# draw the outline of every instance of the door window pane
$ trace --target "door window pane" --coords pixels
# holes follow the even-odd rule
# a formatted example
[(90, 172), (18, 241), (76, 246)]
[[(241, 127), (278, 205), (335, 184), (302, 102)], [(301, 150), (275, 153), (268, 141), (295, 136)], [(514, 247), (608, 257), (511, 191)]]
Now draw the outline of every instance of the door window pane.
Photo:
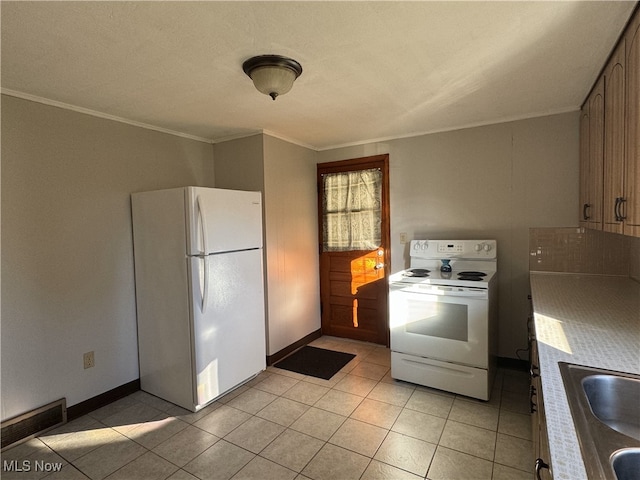
[(323, 186), (323, 251), (338, 251), (371, 250), (378, 248), (381, 244), (381, 213), (382, 171), (378, 169), (363, 170), (326, 174), (322, 176)]

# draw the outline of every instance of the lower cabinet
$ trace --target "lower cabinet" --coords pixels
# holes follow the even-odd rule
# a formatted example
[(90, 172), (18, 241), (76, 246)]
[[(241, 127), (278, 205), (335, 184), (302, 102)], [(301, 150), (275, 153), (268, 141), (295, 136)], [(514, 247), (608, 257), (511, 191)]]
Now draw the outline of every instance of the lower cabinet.
[(551, 461), (544, 408), (542, 385), (542, 379), (540, 374), (537, 347), (537, 343), (535, 337), (535, 329), (531, 321), (529, 334), (530, 342), (530, 402), (532, 425), (532, 431), (534, 451), (534, 478), (538, 480), (552, 479)]

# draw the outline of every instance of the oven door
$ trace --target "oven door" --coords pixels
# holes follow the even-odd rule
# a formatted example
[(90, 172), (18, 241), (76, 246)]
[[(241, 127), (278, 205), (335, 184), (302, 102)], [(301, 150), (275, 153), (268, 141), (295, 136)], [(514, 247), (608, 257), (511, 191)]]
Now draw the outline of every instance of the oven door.
[(397, 352), (482, 368), (488, 368), (488, 289), (417, 284), (411, 285), (391, 284), (390, 289), (390, 324), (391, 350)]

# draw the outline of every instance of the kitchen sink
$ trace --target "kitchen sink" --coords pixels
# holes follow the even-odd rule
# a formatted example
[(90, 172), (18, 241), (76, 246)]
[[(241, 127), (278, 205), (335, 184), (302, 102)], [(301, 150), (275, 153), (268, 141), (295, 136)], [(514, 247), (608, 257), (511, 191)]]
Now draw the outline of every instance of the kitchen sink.
[(608, 374), (603, 374), (585, 376), (582, 380), (582, 386), (592, 411), (597, 419), (614, 430), (640, 441), (640, 379), (631, 378)]
[(640, 448), (630, 448), (621, 450), (614, 453), (611, 458), (611, 464), (618, 480), (638, 480), (640, 473)]
[(613, 371), (562, 362), (559, 365), (587, 474), (589, 478), (620, 480), (637, 479), (640, 468), (640, 375)]

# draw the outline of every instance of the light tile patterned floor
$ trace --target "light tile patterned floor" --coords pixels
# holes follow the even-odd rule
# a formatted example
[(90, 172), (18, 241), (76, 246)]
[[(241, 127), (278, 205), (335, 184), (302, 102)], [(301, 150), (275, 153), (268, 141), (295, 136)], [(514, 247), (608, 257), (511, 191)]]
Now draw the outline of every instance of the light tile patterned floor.
[[(191, 413), (142, 391), (135, 393), (2, 454), (4, 480), (41, 478), (54, 479), (130, 480), (287, 479), (339, 480), (392, 479), (467, 480), (472, 479), (516, 480), (531, 478), (533, 461), (527, 373), (500, 369), (490, 401), (484, 402), (391, 379), (389, 350), (380, 346), (328, 337), (323, 337), (313, 342), (314, 346), (349, 352), (357, 355), (343, 370), (327, 381), (270, 367), (253, 380), (197, 413)], [(29, 472), (5, 471), (11, 459), (31, 467)], [(60, 465), (61, 471), (50, 471)]]

